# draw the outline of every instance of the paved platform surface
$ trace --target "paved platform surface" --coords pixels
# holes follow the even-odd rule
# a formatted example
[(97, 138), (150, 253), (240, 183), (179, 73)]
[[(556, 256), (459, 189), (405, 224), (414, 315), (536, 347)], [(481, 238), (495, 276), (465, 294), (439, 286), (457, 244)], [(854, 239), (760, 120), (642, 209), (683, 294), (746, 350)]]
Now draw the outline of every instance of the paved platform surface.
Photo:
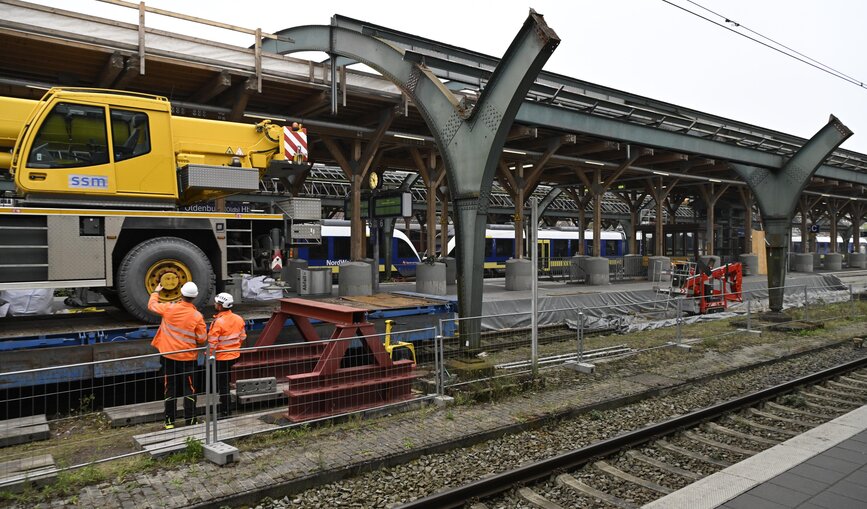
[(644, 509), (712, 509), (828, 509), (867, 508), (867, 405), (857, 409), (737, 464), (716, 473), (650, 504), (645, 505)]

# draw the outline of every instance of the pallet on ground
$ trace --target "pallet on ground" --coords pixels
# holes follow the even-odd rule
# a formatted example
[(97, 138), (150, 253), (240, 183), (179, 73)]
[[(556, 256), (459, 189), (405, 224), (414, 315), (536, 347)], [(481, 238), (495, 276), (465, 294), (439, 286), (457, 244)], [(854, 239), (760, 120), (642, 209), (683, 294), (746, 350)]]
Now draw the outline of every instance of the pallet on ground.
[(5, 447), (42, 440), (46, 440), (50, 438), (50, 431), (45, 414), (12, 419), (0, 421), (0, 447)]
[[(164, 419), (164, 401), (154, 401), (152, 402), (142, 403), (104, 408), (103, 413), (111, 420), (111, 427), (120, 427), (146, 423), (159, 422)], [(203, 415), (205, 406), (204, 397), (197, 398), (196, 415)], [(178, 400), (177, 404), (178, 406), (177, 415), (180, 420), (183, 415), (183, 409), (182, 400)]]
[(2, 462), (0, 462), (0, 490), (16, 492), (24, 488), (25, 483), (38, 484), (42, 484), (53, 480), (56, 476), (57, 471), (54, 459), (51, 453), (37, 456)]

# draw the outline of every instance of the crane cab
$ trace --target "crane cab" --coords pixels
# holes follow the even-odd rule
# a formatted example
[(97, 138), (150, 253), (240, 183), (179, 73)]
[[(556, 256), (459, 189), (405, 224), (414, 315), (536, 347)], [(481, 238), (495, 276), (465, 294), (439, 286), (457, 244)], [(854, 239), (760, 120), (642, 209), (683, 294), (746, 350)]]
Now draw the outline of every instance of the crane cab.
[(177, 202), (178, 192), (173, 151), (170, 105), (165, 98), (149, 95), (81, 89), (52, 89), (35, 105), (16, 142), (10, 168), (14, 172), (16, 185), (25, 197), (69, 201), (71, 195), (79, 196), (79, 202), (111, 196), (121, 199), (158, 200)]

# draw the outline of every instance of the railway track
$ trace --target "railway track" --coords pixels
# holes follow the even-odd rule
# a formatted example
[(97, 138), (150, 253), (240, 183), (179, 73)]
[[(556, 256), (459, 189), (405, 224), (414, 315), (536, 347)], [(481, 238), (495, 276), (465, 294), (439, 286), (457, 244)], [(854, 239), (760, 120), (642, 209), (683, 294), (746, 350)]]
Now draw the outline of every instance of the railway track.
[(399, 507), (407, 509), (460, 507), (472, 505), (474, 509), (501, 507), (535, 507), (547, 509), (593, 507), (637, 508), (700, 479), (867, 403), (867, 359), (859, 359), (788, 382), (708, 407), (568, 452), (413, 501)]

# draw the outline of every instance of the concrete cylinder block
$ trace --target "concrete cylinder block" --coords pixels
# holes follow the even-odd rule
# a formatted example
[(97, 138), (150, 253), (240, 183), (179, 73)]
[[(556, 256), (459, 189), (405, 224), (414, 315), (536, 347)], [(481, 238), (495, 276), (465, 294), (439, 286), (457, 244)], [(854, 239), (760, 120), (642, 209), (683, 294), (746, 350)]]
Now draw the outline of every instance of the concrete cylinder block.
[(308, 264), (307, 260), (295, 258), (291, 258), (287, 260), (287, 264), (283, 267), (281, 276), (284, 282), (286, 282), (290, 291), (297, 292), (299, 283), (299, 270), (306, 269), (308, 268)]
[(740, 254), (739, 260), (742, 265), (742, 274), (746, 276), (758, 274), (758, 256), (751, 254)]
[(587, 256), (583, 255), (574, 255), (570, 260), (570, 280), (575, 281), (586, 279), (586, 275), (585, 268), (584, 264)]
[(849, 253), (849, 268), (867, 268), (867, 254), (861, 253)]
[(713, 255), (699, 255), (699, 260), (706, 265), (712, 268), (716, 268), (720, 266), (721, 260), (719, 256)]
[(813, 259), (813, 268), (814, 270), (822, 267), (821, 266), (822, 255), (820, 253), (810, 253)]
[(793, 253), (794, 263), (794, 272), (813, 272), (813, 266), (814, 258), (812, 253)]
[(523, 259), (513, 259), (505, 261), (506, 271), (505, 281), (506, 290), (511, 291), (531, 290), (532, 286), (532, 281), (536, 274), (531, 260)]
[(658, 274), (661, 272), (666, 272), (670, 271), (671, 264), (671, 260), (669, 257), (661, 256), (653, 256), (648, 258), (647, 276), (648, 280), (653, 281), (659, 280), (660, 278)]
[(632, 277), (639, 276), (642, 272), (642, 264), (643, 256), (635, 254), (628, 254), (624, 256), (624, 275), (627, 277)]
[(827, 270), (832, 270), (837, 271), (842, 270), (843, 255), (839, 253), (829, 253), (824, 255), (824, 268)]
[(589, 257), (584, 261), (588, 277), (588, 283), (595, 286), (600, 285), (605, 285), (609, 284), (609, 259), (602, 257)]
[(330, 268), (298, 269), (298, 295), (330, 295), (332, 291), (332, 272)]
[(424, 263), (417, 264), (416, 275), (416, 292), (431, 295), (446, 295), (446, 289), (447, 267), (445, 263), (437, 262), (432, 264)]
[(341, 265), (338, 278), (339, 294), (341, 296), (372, 295), (373, 277), (370, 263), (358, 261), (354, 262), (348, 262)]
[(447, 285), (456, 285), (456, 276), (457, 272), (456, 259), (453, 257), (447, 257), (443, 259), (446, 266), (446, 274), (445, 279)]
[(795, 259), (796, 255), (800, 253), (789, 251), (788, 254), (788, 270), (790, 271), (794, 271)]

